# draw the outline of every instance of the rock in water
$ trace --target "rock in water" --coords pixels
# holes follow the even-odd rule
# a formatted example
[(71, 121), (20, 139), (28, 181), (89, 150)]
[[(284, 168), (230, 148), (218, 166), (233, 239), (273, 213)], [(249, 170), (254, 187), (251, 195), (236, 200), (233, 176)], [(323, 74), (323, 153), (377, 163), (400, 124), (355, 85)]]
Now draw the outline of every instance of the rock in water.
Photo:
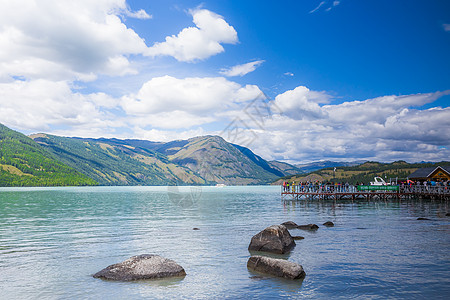
[(417, 218), (417, 220), (431, 220), (428, 218), (422, 217), (418, 217), (420, 218)]
[(297, 227), (298, 226), (295, 222), (291, 221), (288, 221), (283, 223), (280, 225), (284, 225), (287, 229), (292, 229)]
[(298, 229), (307, 230), (316, 230), (320, 227), (318, 225), (314, 224), (308, 224), (306, 225), (298, 225), (297, 227)]
[(268, 227), (254, 236), (252, 238), (248, 250), (252, 251), (262, 251), (280, 254), (283, 254), (288, 252), (296, 245), (292, 237), (286, 227), (282, 225), (273, 225)]
[(290, 279), (301, 279), (305, 277), (305, 273), (302, 266), (300, 265), (286, 260), (260, 256), (253, 256), (248, 259), (247, 265), (248, 269), (258, 272), (268, 274), (279, 277)]
[(293, 236), (291, 237), (295, 240), (301, 240), (305, 238), (301, 236), (300, 236)]
[(325, 226), (328, 227), (333, 227), (334, 225), (334, 223), (330, 221), (328, 221), (322, 224)]
[(183, 276), (187, 275), (182, 267), (172, 260), (161, 257), (161, 256), (149, 254), (141, 254), (143, 255), (134, 256), (120, 263), (114, 264), (109, 266), (93, 275), (94, 278), (99, 278), (120, 281), (126, 281), (161, 278)]

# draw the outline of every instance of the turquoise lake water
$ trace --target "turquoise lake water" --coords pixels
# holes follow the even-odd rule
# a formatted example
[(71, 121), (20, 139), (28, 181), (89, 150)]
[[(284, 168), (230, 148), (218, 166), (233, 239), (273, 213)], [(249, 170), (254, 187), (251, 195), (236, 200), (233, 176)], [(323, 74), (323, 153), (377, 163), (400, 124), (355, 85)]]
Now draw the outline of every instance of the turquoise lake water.
[[(450, 218), (444, 215), (450, 211), (449, 203), (436, 201), (387, 201), (327, 202), (281, 201), (279, 187), (266, 186), (254, 187), (91, 187), (49, 188), (0, 188), (0, 299), (268, 299), (280, 298), (341, 299), (448, 299), (450, 292)], [(291, 281), (263, 276), (248, 271), (246, 265), (250, 254), (247, 250), (251, 237), (266, 227), (290, 220), (302, 224), (316, 223), (321, 227), (316, 231), (290, 230), (291, 234), (304, 236), (290, 254), (282, 257), (302, 265), (306, 273), (304, 281)], [(93, 274), (107, 266), (143, 253), (156, 254), (174, 260), (186, 269), (187, 277), (167, 280), (124, 282), (113, 282), (92, 278)], [(334, 221), (335, 227), (328, 228), (321, 225), (326, 221)], [(417, 217), (428, 217), (429, 221), (418, 221)]]

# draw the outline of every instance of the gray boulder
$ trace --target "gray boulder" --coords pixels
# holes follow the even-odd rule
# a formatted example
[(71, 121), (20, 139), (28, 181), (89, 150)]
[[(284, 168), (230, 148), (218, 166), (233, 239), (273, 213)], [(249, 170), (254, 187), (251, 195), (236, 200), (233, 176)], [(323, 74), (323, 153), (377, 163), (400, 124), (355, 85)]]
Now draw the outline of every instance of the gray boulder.
[(287, 229), (293, 229), (297, 227), (298, 226), (295, 222), (291, 221), (288, 221), (283, 223), (280, 225), (284, 225)]
[(161, 257), (161, 256), (149, 254), (141, 254), (143, 255), (134, 256), (120, 263), (114, 264), (109, 266), (93, 275), (94, 278), (99, 278), (120, 281), (126, 281), (172, 277), (186, 276), (185, 270), (182, 267), (172, 260)]
[(334, 223), (330, 221), (326, 221), (328, 222), (323, 223), (324, 226), (329, 227), (334, 227)]
[(316, 230), (320, 227), (318, 225), (314, 224), (308, 224), (306, 225), (299, 225), (296, 227), (297, 229), (308, 230)]
[(253, 251), (262, 251), (280, 254), (283, 254), (288, 252), (296, 245), (292, 237), (286, 227), (282, 225), (273, 225), (268, 227), (252, 237), (251, 241), (249, 245), (248, 250)]
[(302, 266), (296, 263), (290, 262), (286, 260), (267, 257), (261, 256), (251, 256), (248, 261), (247, 264), (248, 269), (258, 272), (284, 278), (291, 279), (301, 279), (305, 277), (305, 273)]

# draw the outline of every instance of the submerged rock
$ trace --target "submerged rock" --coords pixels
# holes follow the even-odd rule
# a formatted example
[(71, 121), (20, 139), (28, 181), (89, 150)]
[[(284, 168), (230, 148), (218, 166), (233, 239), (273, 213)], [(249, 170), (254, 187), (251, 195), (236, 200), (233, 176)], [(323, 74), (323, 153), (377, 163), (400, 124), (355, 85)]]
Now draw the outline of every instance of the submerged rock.
[(417, 220), (431, 220), (428, 218), (422, 217), (418, 217), (420, 218), (417, 218)]
[(320, 227), (318, 225), (314, 224), (309, 224), (305, 225), (298, 225), (296, 228), (304, 230), (316, 230)]
[(287, 229), (284, 225), (273, 225), (266, 228), (254, 236), (253, 236), (249, 245), (248, 250), (253, 251), (262, 251), (280, 254), (283, 254), (288, 252), (296, 245), (292, 237)]
[(301, 236), (300, 236), (293, 236), (291, 237), (295, 240), (301, 240), (305, 238)]
[(195, 227), (194, 226), (193, 230), (201, 230), (199, 228)]
[(284, 278), (291, 279), (301, 279), (305, 277), (305, 273), (302, 266), (296, 263), (290, 262), (286, 260), (260, 256), (251, 256), (248, 261), (247, 264), (248, 269), (258, 272)]
[(120, 263), (114, 264), (109, 266), (93, 275), (94, 278), (99, 278), (120, 281), (127, 281), (149, 279), (184, 276), (186, 275), (185, 271), (182, 267), (172, 260), (161, 257), (161, 256), (149, 254), (141, 254), (143, 255), (134, 256)]
[(323, 223), (324, 226), (329, 227), (334, 227), (334, 223), (330, 221), (326, 221), (328, 222)]
[(284, 225), (287, 229), (292, 229), (297, 228), (298, 225), (294, 222), (292, 221), (288, 221), (283, 223), (280, 225)]

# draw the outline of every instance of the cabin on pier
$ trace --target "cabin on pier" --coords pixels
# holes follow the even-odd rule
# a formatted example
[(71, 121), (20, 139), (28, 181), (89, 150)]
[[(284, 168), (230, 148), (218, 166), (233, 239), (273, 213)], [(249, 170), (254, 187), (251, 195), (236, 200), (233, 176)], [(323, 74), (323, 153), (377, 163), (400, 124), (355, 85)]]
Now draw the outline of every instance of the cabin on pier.
[(450, 166), (436, 166), (438, 167), (421, 168), (410, 174), (408, 178), (411, 180), (416, 181), (445, 181), (450, 180)]

